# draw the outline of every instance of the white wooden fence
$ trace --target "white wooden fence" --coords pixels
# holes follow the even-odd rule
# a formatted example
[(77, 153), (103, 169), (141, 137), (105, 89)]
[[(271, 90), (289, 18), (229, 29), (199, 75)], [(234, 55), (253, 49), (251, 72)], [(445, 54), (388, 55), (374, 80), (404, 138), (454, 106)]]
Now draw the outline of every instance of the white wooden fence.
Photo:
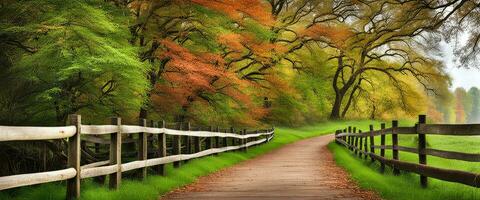
[[(234, 129), (230, 132), (224, 132), (214, 131), (203, 131), (181, 130), (170, 129), (165, 127), (165, 122), (161, 128), (146, 126), (146, 120), (141, 120), (140, 126), (130, 125), (121, 125), (121, 118), (112, 118), (112, 125), (81, 125), (81, 115), (69, 115), (69, 126), (55, 127), (28, 127), (0, 126), (0, 142), (9, 141), (24, 141), (41, 140), (64, 139), (68, 140), (68, 168), (54, 171), (23, 174), (0, 177), (0, 190), (43, 183), (67, 180), (67, 199), (80, 198), (80, 187), (81, 179), (109, 175), (109, 184), (110, 188), (116, 188), (121, 184), (122, 172), (139, 169), (143, 172), (139, 174), (143, 178), (146, 176), (148, 167), (161, 165), (162, 169), (164, 164), (171, 163), (179, 165), (179, 161), (182, 161), (223, 152), (242, 149), (246, 151), (247, 147), (267, 142), (271, 140), (274, 136), (274, 129), (263, 130), (248, 134), (246, 130), (242, 130), (241, 134), (235, 133)], [(91, 163), (81, 166), (80, 167), (81, 151), (80, 143), (82, 136), (89, 137), (85, 135), (110, 135), (110, 143), (109, 160)], [(233, 145), (229, 146), (225, 143), (222, 147), (218, 146), (208, 145), (205, 150), (196, 152), (189, 154), (181, 154), (181, 141), (180, 136), (185, 136), (201, 138), (233, 138)], [(122, 163), (121, 151), (122, 147), (122, 134), (139, 134), (138, 145), (138, 160), (125, 163)], [(158, 136), (158, 143), (157, 148), (161, 152), (159, 157), (147, 159), (147, 134), (153, 134)], [(173, 146), (173, 155), (166, 156), (166, 135), (171, 135), (174, 137)]]

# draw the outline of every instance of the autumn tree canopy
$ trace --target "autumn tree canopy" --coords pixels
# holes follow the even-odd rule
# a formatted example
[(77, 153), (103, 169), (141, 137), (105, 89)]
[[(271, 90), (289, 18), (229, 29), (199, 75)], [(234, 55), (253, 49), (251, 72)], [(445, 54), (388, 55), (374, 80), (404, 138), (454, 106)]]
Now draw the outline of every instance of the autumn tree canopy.
[[(179, 121), (216, 121), (224, 124), (241, 123), (246, 126), (267, 123), (305, 123), (316, 119), (356, 117), (367, 118), (384, 118), (413, 115), (419, 112), (428, 112), (436, 115), (438, 119), (449, 119), (454, 116), (452, 107), (454, 96), (449, 90), (449, 78), (437, 56), (438, 41), (453, 39), (454, 35), (462, 34), (461, 27), (476, 23), (477, 2), (471, 0), (437, 1), (395, 1), (303, 0), (171, 0), (161, 1), (139, 0), (128, 1), (118, 0), (65, 3), (39, 0), (21, 3), (13, 1), (2, 4), (0, 45), (5, 51), (0, 52), (2, 82), (16, 86), (0, 91), (2, 114), (21, 109), (24, 114), (1, 120), (13, 125), (31, 115), (40, 120), (49, 115), (51, 123), (62, 124), (68, 113), (95, 113), (99, 118), (114, 115), (121, 115), (133, 121), (137, 118), (164, 118)], [(471, 38), (463, 50), (472, 49), (457, 57), (467, 66), (475, 60), (477, 42), (475, 29), (465, 29)], [(425, 104), (417, 104), (414, 99), (423, 99)], [(465, 115), (473, 115), (470, 109)]]

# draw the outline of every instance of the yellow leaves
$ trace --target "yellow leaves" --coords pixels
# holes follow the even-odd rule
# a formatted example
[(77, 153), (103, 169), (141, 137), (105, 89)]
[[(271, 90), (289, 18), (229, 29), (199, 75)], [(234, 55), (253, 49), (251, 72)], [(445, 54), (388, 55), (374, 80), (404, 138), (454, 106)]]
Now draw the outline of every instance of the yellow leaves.
[(279, 75), (271, 74), (265, 76), (266, 81), (273, 87), (271, 90), (271, 95), (276, 97), (277, 93), (280, 93), (292, 95), (298, 98), (300, 98), (298, 95), (298, 93), (294, 87), (293, 87), (289, 81), (295, 81), (293, 80), (285, 80), (285, 78), (281, 78)]

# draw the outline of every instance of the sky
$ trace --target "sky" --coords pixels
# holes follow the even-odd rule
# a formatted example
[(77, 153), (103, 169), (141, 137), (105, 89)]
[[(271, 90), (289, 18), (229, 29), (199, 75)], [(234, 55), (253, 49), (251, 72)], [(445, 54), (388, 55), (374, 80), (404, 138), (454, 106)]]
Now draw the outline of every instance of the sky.
[(453, 49), (452, 45), (442, 42), (441, 45), (444, 56), (442, 58), (447, 67), (447, 71), (452, 78), (452, 84), (451, 88), (452, 90), (458, 87), (462, 87), (467, 90), (474, 86), (480, 88), (480, 68), (478, 69), (473, 68), (469, 69), (465, 68), (458, 68), (454, 62), (454, 58)]

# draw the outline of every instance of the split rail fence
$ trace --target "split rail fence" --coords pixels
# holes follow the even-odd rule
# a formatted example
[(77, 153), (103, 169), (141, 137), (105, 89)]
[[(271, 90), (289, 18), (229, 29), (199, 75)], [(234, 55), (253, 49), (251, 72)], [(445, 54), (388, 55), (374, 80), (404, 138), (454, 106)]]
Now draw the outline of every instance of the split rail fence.
[[(480, 135), (480, 124), (426, 124), (426, 115), (419, 115), (418, 122), (414, 127), (398, 127), (398, 121), (394, 120), (391, 128), (386, 128), (383, 122), (380, 130), (373, 130), (373, 125), (370, 125), (368, 132), (356, 131), (356, 128), (350, 126), (346, 129), (342, 130), (337, 130), (335, 134), (336, 142), (343, 145), (356, 154), (367, 159), (370, 157), (372, 161), (380, 161), (380, 170), (383, 174), (386, 165), (392, 167), (394, 175), (399, 175), (400, 170), (416, 173), (420, 175), (420, 183), (422, 187), (427, 187), (428, 183), (427, 177), (438, 179), (451, 182), (456, 182), (475, 187), (480, 187), (480, 174), (464, 171), (440, 168), (427, 165), (427, 155), (441, 158), (465, 161), (470, 162), (480, 162), (480, 154), (467, 153), (427, 148), (427, 142), (426, 135), (472, 136), (476, 136)], [(418, 136), (418, 144), (417, 148), (402, 146), (398, 145), (399, 140), (398, 135), (403, 135), (405, 134), (413, 134)], [(405, 162), (399, 160), (399, 151), (418, 154), (418, 163)], [(385, 157), (385, 149), (391, 150), (392, 154), (391, 159)], [(386, 145), (386, 135), (391, 135), (391, 145)], [(376, 144), (374, 137), (380, 136), (380, 145)], [(380, 151), (378, 156), (376, 150)]]
[[(174, 124), (175, 128), (167, 128), (167, 124), (163, 121), (160, 128), (157, 122), (150, 121), (147, 127), (147, 120), (141, 119), (139, 125), (122, 125), (121, 118), (111, 118), (111, 125), (82, 125), (80, 115), (69, 115), (68, 126), (58, 127), (36, 127), (0, 126), (0, 142), (11, 141), (25, 141), (44, 140), (67, 139), (68, 143), (68, 154), (67, 169), (35, 173), (30, 173), (0, 177), (0, 190), (24, 186), (66, 180), (67, 186), (67, 199), (80, 198), (80, 189), (81, 179), (94, 177), (103, 178), (108, 174), (109, 188), (116, 189), (121, 183), (122, 173), (133, 170), (137, 170), (135, 174), (141, 179), (147, 177), (147, 168), (151, 167), (157, 174), (166, 175), (165, 164), (172, 163), (176, 167), (181, 166), (181, 161), (185, 162), (191, 159), (233, 150), (241, 150), (246, 151), (248, 147), (271, 141), (274, 136), (274, 129), (249, 131), (245, 129), (236, 132), (234, 128), (222, 129), (210, 127), (206, 128), (192, 128), (188, 122), (186, 129), (179, 123)], [(81, 159), (84, 150), (81, 146), (88, 142), (94, 144), (96, 151), (101, 144), (107, 146), (108, 160), (80, 165), (86, 161)], [(137, 159), (126, 163), (122, 163), (122, 144), (137, 143), (136, 147)], [(153, 159), (147, 156), (152, 155), (151, 151), (155, 151)], [(132, 134), (138, 134), (137, 138), (133, 140)], [(171, 138), (167, 144), (167, 135)], [(166, 154), (169, 149), (170, 155)]]

